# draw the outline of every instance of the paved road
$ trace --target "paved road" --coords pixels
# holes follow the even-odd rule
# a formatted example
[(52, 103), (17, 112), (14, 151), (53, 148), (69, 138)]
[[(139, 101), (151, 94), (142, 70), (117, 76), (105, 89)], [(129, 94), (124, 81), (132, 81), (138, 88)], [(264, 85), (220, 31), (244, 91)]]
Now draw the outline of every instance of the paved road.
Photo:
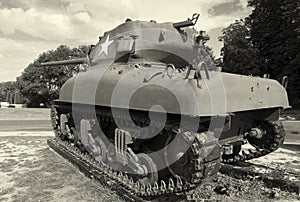
[(50, 120), (0, 120), (0, 132), (20, 131), (50, 131), (52, 130)]
[(296, 143), (300, 144), (300, 121), (284, 121), (283, 123), (286, 133), (286, 135), (285, 142), (292, 143)]
[[(15, 132), (22, 131), (36, 131), (34, 132), (41, 131), (50, 131), (52, 130), (50, 121), (48, 120), (0, 120), (0, 132), (10, 132), (17, 131)], [(283, 122), (287, 135), (285, 142), (294, 143), (299, 143), (300, 145), (300, 121), (287, 121)]]

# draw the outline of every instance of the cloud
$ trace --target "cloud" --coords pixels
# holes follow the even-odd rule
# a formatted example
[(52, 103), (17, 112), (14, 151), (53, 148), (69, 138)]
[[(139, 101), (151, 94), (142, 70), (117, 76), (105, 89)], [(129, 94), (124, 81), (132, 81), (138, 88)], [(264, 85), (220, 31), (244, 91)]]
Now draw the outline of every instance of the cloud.
[(68, 1), (60, 0), (50, 0), (48, 1), (42, 0), (1, 0), (0, 8), (9, 8), (7, 9), (16, 8), (21, 8), (25, 10), (27, 10), (31, 8), (37, 8), (40, 10), (57, 10), (55, 11), (62, 9), (68, 5), (69, 3)]
[(208, 11), (208, 13), (212, 16), (216, 16), (233, 15), (245, 13), (249, 13), (247, 12), (251, 9), (247, 7), (248, 3), (248, 1), (246, 0), (229, 0), (231, 1), (219, 3), (212, 6)]
[(84, 11), (80, 11), (80, 12), (74, 14), (74, 16), (76, 19), (77, 20), (82, 23), (88, 24), (92, 22), (91, 16), (90, 16), (88, 12)]
[[(0, 38), (0, 56), (1, 54), (0, 61), (0, 65), (1, 63), (0, 69), (1, 73), (0, 74), (0, 81), (4, 81), (15, 80), (15, 77), (20, 74), (20, 71), (24, 68), (24, 64), (21, 63), (25, 62), (28, 62), (28, 59), (24, 61), (21, 56), (23, 51), (24, 51), (25, 55), (28, 51), (26, 53), (25, 49), (26, 49), (24, 45), (15, 41), (15, 40), (3, 38)], [(15, 68), (22, 64), (21, 68)]]
[[(155, 20), (158, 22), (163, 22), (170, 21), (175, 22), (184, 20), (192, 16), (196, 12), (201, 14), (200, 20), (196, 27), (197, 29), (206, 30), (213, 35), (211, 46), (215, 47), (219, 49), (220, 45), (216, 39), (220, 30), (236, 20), (247, 16), (251, 11), (247, 6), (247, 0), (216, 0), (212, 1), (202, 0), (192, 0), (184, 2), (181, 0), (167, 0), (161, 1), (139, 0), (103, 0), (99, 1), (91, 0), (27, 0), (1, 0), (0, 5), (0, 56), (0, 73), (0, 80), (19, 76), (20, 72), (41, 53), (48, 50), (56, 48), (59, 44), (65, 44), (71, 46), (76, 46), (84, 44), (93, 44), (97, 42), (99, 36), (108, 30), (112, 29), (129, 18), (136, 20)], [(232, 3), (239, 8), (215, 15), (209, 13), (210, 9), (215, 8)], [(16, 72), (9, 74), (4, 72), (11, 71)], [(219, 50), (214, 50), (218, 54)]]
[[(171, 21), (180, 21), (185, 19), (190, 16), (195, 12), (201, 13), (201, 18), (198, 27), (205, 29), (212, 29), (218, 27), (228, 25), (240, 16), (248, 9), (244, 8), (246, 0), (216, 0), (212, 2), (204, 0), (190, 1), (182, 8), (182, 0), (164, 1), (159, 2), (159, 4), (143, 0), (102, 0), (100, 4), (98, 1), (90, 0), (85, 1), (77, 0), (55, 0), (51, 1), (33, 0), (19, 0), (13, 1), (3, 0), (3, 6), (6, 5), (5, 8), (0, 10), (0, 30), (7, 35), (13, 35), (19, 30), (25, 34), (37, 38), (41, 38), (47, 40), (54, 40), (61, 42), (75, 40), (79, 43), (83, 43), (97, 38), (97, 36), (119, 24), (129, 17), (133, 19), (146, 20), (156, 19), (158, 22)], [(239, 7), (239, 11), (235, 9), (230, 11), (231, 15), (227, 15), (228, 13), (220, 13), (216, 16), (209, 15), (209, 10), (215, 10), (220, 11), (224, 5), (233, 5)]]
[(238, 4), (239, 5), (245, 9), (246, 9), (250, 8), (248, 6), (248, 0), (240, 0)]
[(172, 21), (173, 22), (181, 21), (187, 19), (187, 17), (191, 17), (193, 13), (200, 13), (200, 19), (196, 27), (197, 29), (201, 29), (209, 31), (215, 28), (221, 27), (225, 27), (232, 23), (237, 19), (243, 18), (249, 15), (252, 9), (247, 8), (247, 0), (241, 0), (238, 2), (234, 3), (241, 8), (238, 10), (234, 10), (228, 14), (228, 12), (215, 16), (210, 15), (209, 12), (213, 7), (222, 4), (231, 4), (236, 0), (216, 0), (212, 1), (202, 0), (192, 0), (185, 2), (181, 0), (169, 0), (161, 1), (158, 3), (150, 3), (146, 0), (132, 0), (136, 5), (139, 15), (139, 19), (144, 20), (149, 20), (154, 19), (158, 22)]
[(24, 32), (17, 29), (16, 29), (14, 33), (12, 34), (6, 34), (0, 30), (0, 37), (2, 38), (6, 38), (19, 41), (48, 41), (44, 39), (43, 39), (40, 37), (34, 37), (28, 34), (24, 33)]
[(57, 38), (62, 39), (66, 37), (64, 33), (68, 33), (70, 26), (71, 26), (69, 17), (59, 14), (46, 15), (38, 11), (34, 8), (32, 8), (26, 11), (20, 8), (14, 8), (10, 9), (6, 9), (0, 10), (0, 23), (1, 25), (0, 30), (6, 34), (11, 34), (15, 33), (17, 29), (21, 30), (25, 33), (34, 37), (39, 37), (52, 40)]
[[(103, 31), (111, 26), (120, 22), (120, 18), (123, 21), (128, 15), (134, 11), (134, 5), (129, 3), (125, 0), (118, 1), (116, 0), (111, 1), (107, 0), (104, 0), (100, 2), (90, 0), (82, 2), (78, 0), (72, 1), (61, 0), (63, 1), (55, 1), (54, 5), (52, 1), (44, 1), (34, 0), (31, 4), (27, 1), (16, 1), (20, 3), (20, 7), (16, 8), (16, 2), (14, 5), (6, 6), (11, 8), (5, 8), (0, 10), (0, 23), (1, 25), (0, 30), (6, 34), (14, 34), (16, 30), (20, 30), (26, 34), (35, 37), (39, 37), (48, 40), (54, 40), (61, 41), (75, 39), (85, 41), (96, 34), (100, 35), (99, 31)], [(58, 8), (53, 10), (49, 9), (49, 6)], [(9, 5), (7, 0), (5, 5)], [(111, 14), (115, 12), (115, 16)], [(30, 9), (28, 5), (32, 6)]]
[(229, 14), (234, 13), (243, 9), (244, 8), (240, 5), (239, 4), (240, 0), (234, 0), (231, 2), (221, 3), (213, 6), (209, 11), (209, 14), (212, 16), (216, 16)]
[(5, 54), (9, 53), (11, 49), (13, 50), (18, 49), (16, 50), (24, 48), (24, 45), (15, 41), (15, 40), (3, 38), (0, 38), (0, 45), (1, 43), (0, 49), (0, 53)]
[(0, 82), (5, 81), (15, 80), (16, 77), (19, 76), (24, 69), (37, 58), (40, 53), (47, 50), (56, 48), (60, 43), (50, 42), (46, 43), (42, 41), (20, 41), (4, 38), (0, 38), (0, 55), (3, 57), (0, 57)]
[(40, 53), (49, 50), (54, 49), (61, 44), (66, 44), (70, 46), (76, 46), (84, 44), (91, 44), (96, 43), (99, 35), (124, 21), (128, 15), (135, 16), (135, 8), (133, 4), (125, 0), (104, 0), (100, 3), (97, 1), (89, 0), (85, 1), (75, 0), (71, 1), (67, 0), (53, 0), (49, 1), (39, 0), (1, 0), (0, 9), (0, 65), (0, 81), (14, 80), (17, 75), (18, 77), (25, 67), (36, 59)]

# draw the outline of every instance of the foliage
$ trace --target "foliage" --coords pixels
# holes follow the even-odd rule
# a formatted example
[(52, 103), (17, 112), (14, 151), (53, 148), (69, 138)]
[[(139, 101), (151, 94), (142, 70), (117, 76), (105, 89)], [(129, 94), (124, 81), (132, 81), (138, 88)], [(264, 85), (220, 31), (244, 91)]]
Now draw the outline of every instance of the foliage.
[(224, 42), (224, 46), (221, 51), (223, 55), (223, 61), (221, 65), (225, 71), (242, 74), (251, 74), (258, 75), (269, 74), (271, 79), (275, 79), (280, 82), (285, 75), (289, 77), (288, 93), (290, 102), (294, 104), (300, 104), (300, 17), (300, 0), (249, 0), (249, 6), (253, 8), (252, 14), (246, 18), (245, 23), (243, 20), (237, 21), (223, 30), (223, 34), (219, 39)]
[(259, 55), (258, 51), (253, 45), (250, 39), (250, 31), (248, 27), (243, 20), (239, 20), (232, 24), (228, 27), (223, 30), (222, 36), (219, 37), (219, 40), (224, 42), (224, 46), (221, 50), (221, 55), (223, 56), (223, 60), (220, 64), (225, 72), (236, 73), (248, 75), (261, 75), (262, 63), (263, 59)]
[(300, 0), (250, 0), (248, 5), (254, 8), (252, 14), (247, 18), (247, 22), (251, 28), (251, 37), (254, 45), (265, 59), (266, 72), (279, 81), (281, 81), (282, 77), (286, 75), (289, 76), (289, 87), (288, 89), (290, 101), (293, 103), (300, 102), (300, 84), (299, 80), (300, 76), (300, 33)]
[(14, 93), (16, 90), (16, 82), (10, 81), (8, 82), (4, 82), (0, 83), (0, 101), (2, 102), (10, 100), (12, 97), (13, 95), (14, 97)]
[(43, 67), (39, 66), (40, 63), (52, 61), (66, 60), (72, 58), (78, 58), (86, 56), (86, 46), (81, 46), (77, 48), (71, 48), (65, 45), (61, 45), (55, 50), (48, 51), (40, 54), (38, 58), (32, 63), (22, 72), (21, 76), (17, 78), (17, 84), (20, 91), (24, 98), (26, 103), (31, 107), (38, 107), (42, 102), (45, 106), (49, 106), (52, 100), (57, 99), (59, 94), (59, 90), (64, 83), (70, 78), (80, 71), (79, 67), (74, 65), (67, 65), (51, 67)]
[(215, 60), (216, 57), (215, 57), (212, 47), (210, 47), (205, 44), (205, 49), (208, 55), (210, 56), (212, 60)]

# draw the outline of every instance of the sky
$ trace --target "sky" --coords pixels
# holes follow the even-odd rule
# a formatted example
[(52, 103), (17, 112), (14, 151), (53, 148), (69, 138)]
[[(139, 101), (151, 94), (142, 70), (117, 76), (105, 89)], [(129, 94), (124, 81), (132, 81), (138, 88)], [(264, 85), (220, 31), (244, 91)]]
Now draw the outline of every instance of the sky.
[(236, 20), (246, 17), (251, 13), (251, 9), (247, 7), (247, 0), (216, 0), (212, 1), (204, 0), (190, 0), (188, 1), (176, 0), (75, 0), (0, 0), (0, 82), (15, 80), (27, 66), (37, 58), (40, 53), (54, 49), (62, 44), (74, 47), (85, 44), (86, 45), (97, 43), (98, 39), (104, 32), (112, 29), (123, 22), (128, 18), (135, 20), (155, 20), (158, 22), (177, 22), (185, 20), (196, 12), (202, 14), (196, 26), (196, 30), (206, 30), (211, 39), (208, 45), (212, 47), (216, 56), (219, 57), (221, 48), (223, 44), (218, 42), (218, 38), (221, 34), (222, 29), (228, 26)]

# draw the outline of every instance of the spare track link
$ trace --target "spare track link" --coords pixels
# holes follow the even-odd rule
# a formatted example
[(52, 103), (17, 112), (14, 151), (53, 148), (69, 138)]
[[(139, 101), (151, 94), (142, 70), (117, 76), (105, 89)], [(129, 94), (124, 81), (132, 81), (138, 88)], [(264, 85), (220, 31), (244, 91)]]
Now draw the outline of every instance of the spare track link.
[[(171, 177), (168, 182), (162, 181), (159, 183), (155, 183), (151, 185), (140, 184), (139, 182), (135, 182), (123, 173), (115, 171), (111, 168), (104, 164), (95, 160), (91, 155), (84, 153), (77, 147), (73, 144), (67, 141), (60, 140), (60, 133), (58, 124), (55, 120), (56, 113), (54, 109), (52, 109), (51, 117), (52, 123), (56, 136), (56, 138), (48, 141), (49, 146), (62, 156), (70, 161), (74, 164), (84, 173), (88, 176), (94, 178), (102, 184), (107, 186), (116, 191), (129, 201), (179, 201), (183, 199), (194, 200), (196, 199), (192, 191), (202, 182), (216, 174), (219, 171), (221, 159), (211, 159), (202, 161), (202, 169), (194, 173), (192, 182), (183, 182), (179, 175), (175, 182)], [(201, 145), (196, 139), (193, 144), (197, 149), (193, 150), (194, 158), (193, 162), (195, 167), (199, 167), (200, 151)], [(87, 109), (77, 109), (77, 115), (85, 117), (94, 112)], [(111, 122), (112, 120), (108, 113), (101, 114), (101, 112), (97, 111), (97, 118), (99, 115), (101, 119)], [(69, 106), (65, 106), (59, 110), (63, 113), (71, 113), (75, 111)], [(138, 124), (144, 125), (146, 120), (136, 119), (141, 121)], [(171, 130), (172, 126), (170, 125), (165, 127), (165, 129)], [(122, 119), (121, 114), (118, 118)]]
[(266, 149), (251, 149), (243, 150), (237, 155), (230, 158), (222, 158), (222, 163), (228, 164), (232, 164), (237, 163), (243, 161), (250, 160), (264, 156), (269, 154), (277, 150), (283, 142), (285, 137), (285, 134), (283, 126), (281, 122), (276, 122), (268, 121), (268, 122), (273, 128), (273, 132), (272, 136), (274, 137), (273, 141), (268, 145)]

